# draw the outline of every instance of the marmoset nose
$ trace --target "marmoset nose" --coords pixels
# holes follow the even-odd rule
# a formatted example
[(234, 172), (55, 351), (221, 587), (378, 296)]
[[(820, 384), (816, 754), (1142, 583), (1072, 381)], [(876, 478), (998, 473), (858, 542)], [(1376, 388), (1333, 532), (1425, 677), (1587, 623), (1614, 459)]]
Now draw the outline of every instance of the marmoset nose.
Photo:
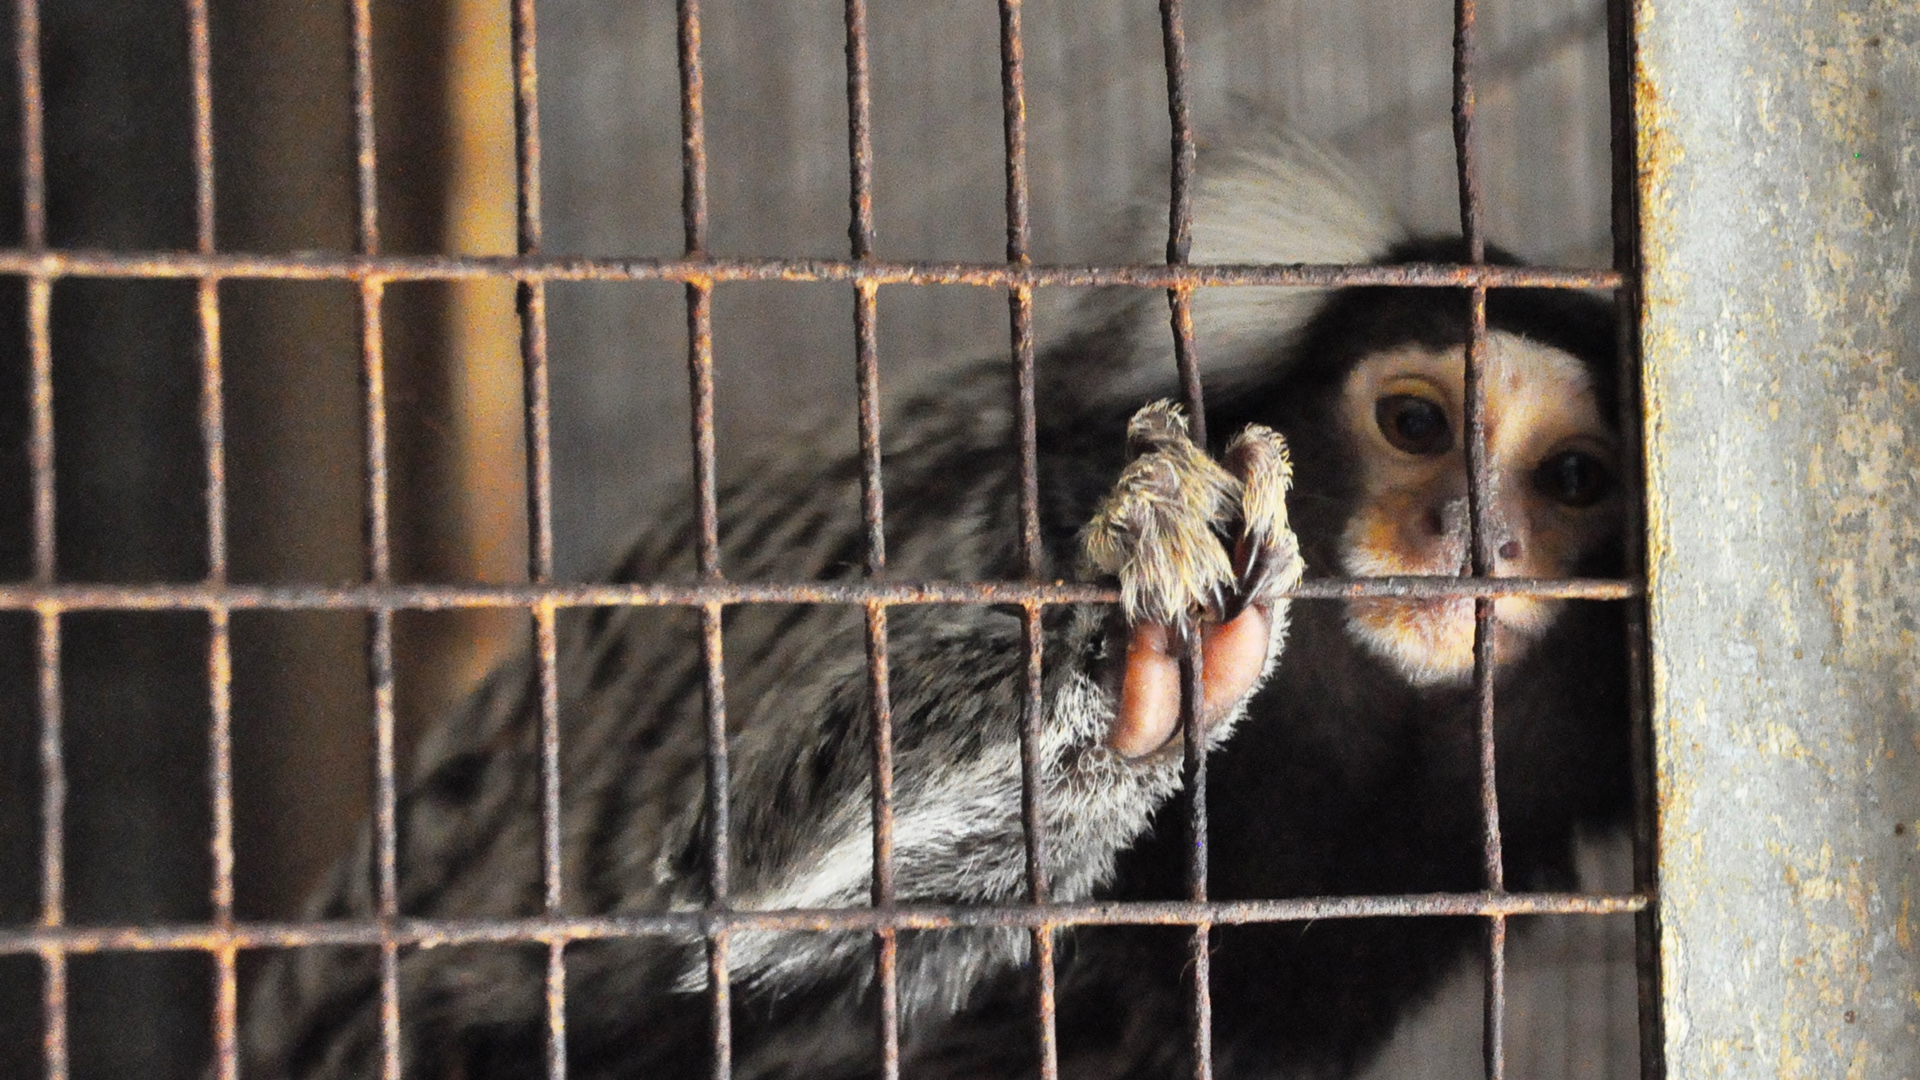
[(1464, 496), (1445, 500), (1430, 506), (1425, 516), (1425, 523), (1430, 535), (1437, 537), (1455, 537), (1464, 538), (1467, 532), (1467, 505)]

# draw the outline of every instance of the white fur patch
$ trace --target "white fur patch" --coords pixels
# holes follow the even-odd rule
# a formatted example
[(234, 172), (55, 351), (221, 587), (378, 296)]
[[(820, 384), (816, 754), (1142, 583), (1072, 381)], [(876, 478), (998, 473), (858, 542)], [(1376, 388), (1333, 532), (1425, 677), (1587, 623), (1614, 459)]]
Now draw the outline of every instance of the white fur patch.
[[(1257, 142), (1203, 149), (1196, 164), (1191, 262), (1217, 265), (1369, 264), (1411, 235), (1405, 226), (1358, 169), (1331, 149), (1295, 132), (1281, 132)], [(1193, 300), (1197, 350), (1206, 377), (1229, 374), (1272, 359), (1276, 349), (1289, 345), (1328, 294), (1324, 288), (1223, 286), (1198, 289)], [(1175, 367), (1164, 299), (1139, 289), (1112, 289), (1081, 298), (1069, 319), (1041, 321), (1061, 328), (1049, 341), (1109, 323), (1122, 312), (1131, 320), (1134, 351), (1124, 370), (1110, 372), (1107, 389), (1118, 399), (1137, 398), (1163, 383)], [(1165, 258), (1159, 235), (1144, 229), (1117, 258), (1154, 263)], [(1149, 217), (1164, 221), (1164, 207), (1156, 207)]]

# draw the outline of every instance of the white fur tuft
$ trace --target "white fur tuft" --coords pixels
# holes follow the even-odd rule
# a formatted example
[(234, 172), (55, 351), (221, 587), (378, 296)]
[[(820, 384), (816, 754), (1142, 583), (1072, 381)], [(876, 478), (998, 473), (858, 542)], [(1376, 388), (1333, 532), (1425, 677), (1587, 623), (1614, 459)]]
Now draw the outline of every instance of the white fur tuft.
[[(1199, 265), (1372, 264), (1411, 235), (1398, 216), (1351, 162), (1305, 135), (1283, 130), (1253, 141), (1203, 149), (1196, 163), (1191, 261)], [(1194, 301), (1196, 349), (1207, 378), (1231, 374), (1268, 360), (1292, 341), (1328, 293), (1316, 288), (1223, 286), (1197, 290)], [(1158, 294), (1129, 290), (1105, 290), (1080, 304), (1070, 322), (1073, 331), (1085, 331), (1117, 319), (1126, 320), (1133, 347), (1124, 368), (1106, 373), (1106, 391), (1117, 396), (1137, 395), (1165, 381), (1175, 366), (1165, 304)], [(1163, 256), (1162, 241), (1147, 230), (1130, 245), (1127, 258), (1152, 260)], [(1164, 211), (1142, 216), (1164, 222)]]
[[(1263, 143), (1224, 148), (1203, 154), (1198, 164), (1191, 260), (1202, 264), (1326, 264), (1375, 262), (1409, 234), (1398, 218), (1352, 164), (1328, 148), (1295, 133), (1282, 133)], [(1327, 293), (1324, 289), (1219, 287), (1198, 290), (1194, 303), (1197, 343), (1202, 361), (1210, 372), (1234, 370), (1270, 355), (1274, 343), (1288, 341), (1311, 316)]]

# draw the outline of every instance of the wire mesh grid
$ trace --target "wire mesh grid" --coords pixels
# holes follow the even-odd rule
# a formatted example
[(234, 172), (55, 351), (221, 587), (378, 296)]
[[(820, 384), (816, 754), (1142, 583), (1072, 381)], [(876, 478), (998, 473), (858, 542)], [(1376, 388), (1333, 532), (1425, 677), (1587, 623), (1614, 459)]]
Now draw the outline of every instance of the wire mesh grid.
[[(865, 0), (845, 0), (851, 257), (742, 260), (709, 256), (700, 0), (677, 2), (685, 253), (678, 259), (551, 258), (542, 252), (535, 0), (511, 0), (518, 241), (516, 256), (385, 257), (380, 251), (371, 0), (350, 0), (358, 235), (354, 254), (231, 255), (215, 251), (212, 95), (208, 0), (188, 0), (196, 238), (193, 251), (113, 253), (49, 249), (39, 3), (18, 0), (15, 12), (24, 219), (21, 248), (0, 251), (0, 273), (25, 279), (29, 357), (32, 580), (0, 585), (0, 609), (37, 615), (42, 819), (40, 919), (35, 927), (0, 929), (0, 954), (38, 955), (43, 969), (43, 1043), (48, 1080), (68, 1076), (67, 961), (78, 953), (188, 949), (212, 955), (214, 1076), (239, 1076), (237, 954), (241, 949), (330, 945), (378, 946), (383, 1077), (401, 1076), (399, 955), (402, 947), (492, 941), (545, 945), (546, 1073), (566, 1075), (565, 950), (570, 941), (687, 932), (706, 938), (715, 1078), (731, 1075), (729, 936), (743, 929), (871, 932), (883, 1075), (897, 1077), (901, 1058), (896, 936), (900, 930), (981, 927), (1027, 928), (1037, 989), (1035, 1034), (1042, 1077), (1057, 1076), (1053, 932), (1062, 926), (1163, 924), (1190, 927), (1191, 1033), (1195, 1076), (1212, 1076), (1209, 928), (1217, 924), (1382, 916), (1474, 915), (1485, 920), (1484, 1074), (1502, 1077), (1507, 925), (1514, 915), (1637, 913), (1642, 1073), (1662, 1075), (1643, 701), (1645, 644), (1638, 503), (1629, 499), (1628, 574), (1622, 579), (1495, 579), (1481, 507), (1489, 487), (1484, 378), (1487, 289), (1518, 286), (1612, 290), (1617, 300), (1626, 475), (1637, 476), (1636, 259), (1629, 5), (1607, 5), (1613, 139), (1614, 268), (1575, 270), (1487, 265), (1474, 153), (1475, 0), (1455, 0), (1453, 129), (1466, 264), (1191, 266), (1193, 160), (1182, 0), (1160, 0), (1173, 161), (1164, 264), (1037, 266), (1031, 261), (1021, 0), (999, 0), (1006, 190), (1005, 263), (888, 262), (875, 257), (869, 41)], [(1206, 749), (1198, 733), (1199, 657), (1183, 658), (1186, 782), (1194, 797), (1185, 901), (1051, 903), (1040, 802), (1041, 614), (1048, 605), (1115, 601), (1110, 587), (1043, 582), (1036, 436), (1034, 290), (1071, 284), (1165, 289), (1180, 379), (1198, 443), (1207, 437), (1190, 299), (1195, 287), (1384, 285), (1468, 289), (1466, 439), (1471, 578), (1328, 578), (1299, 583), (1292, 598), (1473, 598), (1475, 605), (1474, 665), (1485, 890), (1470, 893), (1219, 901), (1207, 897)], [(162, 609), (207, 613), (212, 851), (211, 923), (77, 927), (66, 924), (61, 616), (76, 611)], [(197, 285), (207, 580), (191, 585), (105, 585), (56, 581), (51, 295), (56, 281), (66, 278), (191, 278)], [(695, 606), (702, 612), (710, 902), (704, 910), (596, 917), (566, 916), (562, 905), (557, 611), (584, 606)], [(526, 609), (533, 616), (540, 742), (542, 914), (517, 918), (442, 920), (402, 917), (398, 899), (393, 621), (396, 611), (490, 608)], [(759, 603), (857, 604), (864, 610), (869, 695), (874, 709), (871, 907), (745, 912), (729, 907), (728, 780), (722, 615), (726, 606)], [(239, 923), (234, 916), (231, 614), (249, 608), (366, 612), (374, 731), (375, 918), (361, 921)], [(853, 284), (866, 581), (732, 583), (721, 567), (714, 412), (712, 300), (719, 283), (777, 280)], [(577, 280), (682, 282), (685, 288), (699, 579), (689, 584), (556, 584), (546, 284)], [(358, 287), (365, 428), (365, 584), (342, 586), (229, 584), (219, 282), (230, 279), (344, 280)], [(394, 582), (389, 520), (384, 291), (391, 282), (477, 278), (515, 281), (524, 385), (530, 566), (528, 585), (409, 585)], [(1625, 894), (1510, 893), (1504, 887), (1494, 744), (1492, 600), (1505, 595), (1625, 602), (1636, 766), (1635, 890)], [(1015, 604), (1022, 610), (1026, 653), (1022, 761), (1028, 903), (992, 907), (895, 904), (888, 612), (895, 604)], [(1006, 290), (1019, 446), (1021, 582), (886, 582), (876, 293), (890, 284), (965, 284)]]

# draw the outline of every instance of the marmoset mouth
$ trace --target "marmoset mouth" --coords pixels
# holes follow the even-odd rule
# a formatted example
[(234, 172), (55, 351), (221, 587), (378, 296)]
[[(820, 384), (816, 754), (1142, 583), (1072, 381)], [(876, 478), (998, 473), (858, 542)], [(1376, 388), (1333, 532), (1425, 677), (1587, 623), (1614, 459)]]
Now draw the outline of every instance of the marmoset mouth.
[[(1435, 686), (1461, 683), (1470, 678), (1473, 668), (1475, 601), (1470, 598), (1418, 599), (1367, 598), (1348, 602), (1347, 624), (1354, 637), (1375, 655), (1398, 666), (1415, 686)], [(1552, 620), (1555, 602), (1533, 597), (1500, 597), (1493, 602), (1494, 659), (1497, 666), (1519, 659)]]

